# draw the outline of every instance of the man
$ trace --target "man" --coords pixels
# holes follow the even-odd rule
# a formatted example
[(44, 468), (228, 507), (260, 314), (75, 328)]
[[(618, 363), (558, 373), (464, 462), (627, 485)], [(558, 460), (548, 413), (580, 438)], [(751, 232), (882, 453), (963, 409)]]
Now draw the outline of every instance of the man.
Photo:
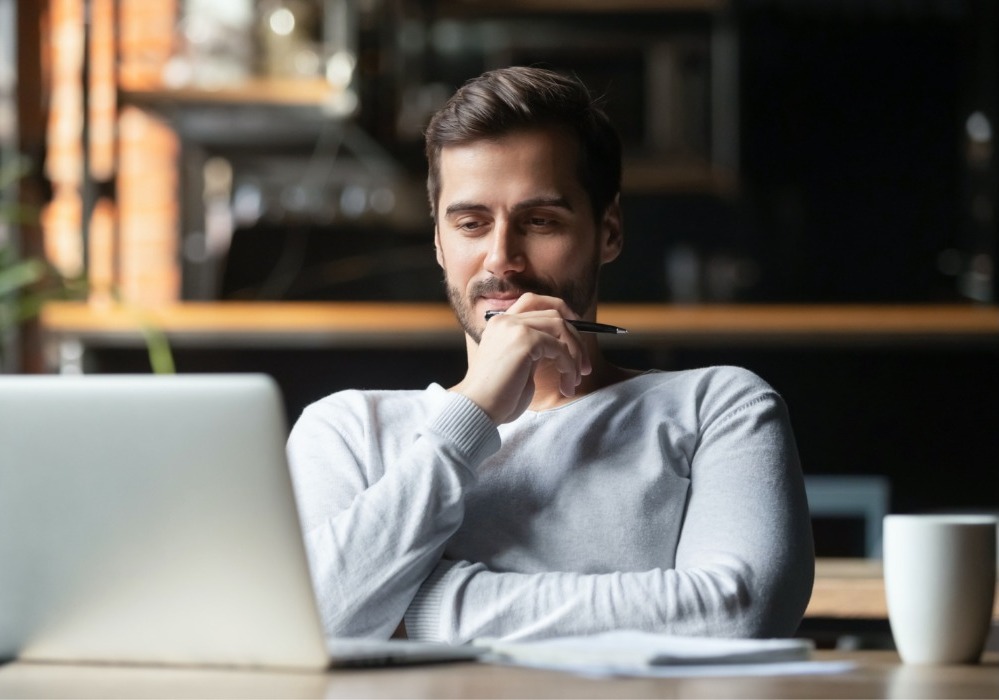
[[(774, 636), (794, 634), (810, 595), (814, 564), (809, 518), (796, 450), (783, 401), (767, 384), (747, 371), (726, 367), (679, 372), (641, 372), (615, 367), (602, 357), (595, 335), (579, 333), (566, 319), (596, 319), (598, 270), (621, 252), (620, 142), (580, 82), (540, 69), (511, 68), (490, 72), (466, 84), (431, 121), (427, 131), (428, 185), (437, 253), (450, 301), (466, 335), (468, 370), (457, 386), (416, 391), (343, 391), (309, 406), (291, 431), (289, 454), (324, 627), (330, 636), (388, 637), (400, 629), (414, 638), (461, 642), (480, 637), (531, 638), (636, 628), (677, 635)], [(487, 321), (486, 310), (504, 311)]]

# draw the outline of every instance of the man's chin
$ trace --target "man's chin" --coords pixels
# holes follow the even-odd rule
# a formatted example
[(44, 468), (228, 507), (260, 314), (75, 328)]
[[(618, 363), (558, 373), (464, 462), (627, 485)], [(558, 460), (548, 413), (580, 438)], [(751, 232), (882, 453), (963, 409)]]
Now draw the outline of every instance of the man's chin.
[(475, 317), (474, 307), (470, 307), (464, 303), (458, 304), (451, 300), (450, 305), (455, 316), (464, 333), (469, 337), (477, 344), (481, 343), (481, 338), (484, 327), (484, 316), (480, 319)]

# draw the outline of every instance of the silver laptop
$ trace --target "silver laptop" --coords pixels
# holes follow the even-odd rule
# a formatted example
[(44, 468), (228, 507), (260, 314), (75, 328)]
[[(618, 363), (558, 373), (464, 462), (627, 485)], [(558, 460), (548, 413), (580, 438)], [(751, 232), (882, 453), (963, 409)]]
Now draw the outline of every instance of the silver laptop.
[(286, 425), (283, 402), (275, 382), (265, 375), (160, 375), (0, 376), (0, 657), (48, 661), (250, 666), (316, 669), (332, 666), (371, 665), (473, 658), (481, 652), (474, 648), (405, 641), (324, 640), (312, 588), (285, 456)]

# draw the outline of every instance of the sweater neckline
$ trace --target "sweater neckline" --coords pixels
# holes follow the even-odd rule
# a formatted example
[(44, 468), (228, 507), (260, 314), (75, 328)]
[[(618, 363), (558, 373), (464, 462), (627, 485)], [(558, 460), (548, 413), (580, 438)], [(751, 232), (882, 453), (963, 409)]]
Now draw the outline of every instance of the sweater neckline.
[(640, 372), (620, 381), (609, 384), (596, 390), (575, 398), (565, 403), (549, 408), (538, 410), (526, 409), (523, 415), (529, 415), (532, 417), (540, 417), (545, 415), (563, 411), (587, 402), (590, 399), (595, 400), (602, 395), (608, 390), (626, 385), (653, 374), (659, 374), (663, 371), (656, 369), (647, 369)]

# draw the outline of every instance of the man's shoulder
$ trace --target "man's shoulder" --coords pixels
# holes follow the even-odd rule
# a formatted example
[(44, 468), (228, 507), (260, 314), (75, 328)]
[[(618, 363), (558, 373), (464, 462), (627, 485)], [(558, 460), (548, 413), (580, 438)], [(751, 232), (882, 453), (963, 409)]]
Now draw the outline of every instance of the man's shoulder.
[(353, 410), (364, 407), (380, 410), (407, 409), (425, 404), (431, 405), (439, 401), (444, 391), (439, 385), (433, 384), (425, 389), (403, 389), (399, 390), (383, 389), (349, 389), (339, 390), (325, 396), (309, 405), (306, 409), (346, 409)]
[(353, 424), (392, 424), (421, 419), (444, 398), (446, 391), (436, 384), (421, 390), (389, 390), (347, 389), (334, 392), (306, 406), (300, 420), (311, 421), (317, 420), (343, 427)]
[(679, 397), (694, 396), (722, 395), (735, 397), (748, 394), (773, 393), (773, 387), (753, 371), (737, 366), (719, 365), (700, 368), (670, 371), (660, 370), (652, 370), (641, 375), (646, 388), (666, 392)]
[(642, 376), (637, 389), (643, 400), (647, 403), (660, 406), (667, 414), (676, 417), (686, 416), (700, 425), (705, 425), (734, 411), (758, 404), (779, 403), (783, 400), (769, 383), (752, 371), (741, 367), (720, 365), (707, 367), (674, 371), (652, 371)]

